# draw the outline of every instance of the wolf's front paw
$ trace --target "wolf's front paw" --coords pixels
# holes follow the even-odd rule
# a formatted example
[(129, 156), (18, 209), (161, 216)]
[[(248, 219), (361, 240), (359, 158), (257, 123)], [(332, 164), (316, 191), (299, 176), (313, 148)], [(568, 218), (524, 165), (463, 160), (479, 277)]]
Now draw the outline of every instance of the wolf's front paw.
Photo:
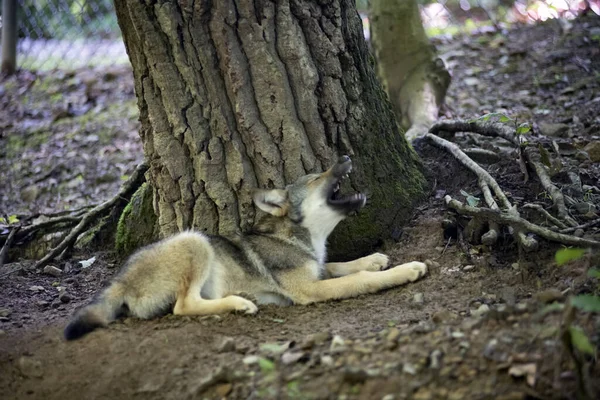
[(387, 255), (380, 253), (375, 253), (363, 258), (366, 265), (365, 271), (380, 271), (386, 269), (389, 263), (389, 259)]
[(403, 265), (403, 267), (407, 269), (411, 272), (411, 276), (409, 278), (410, 281), (413, 282), (419, 279), (424, 276), (427, 272), (428, 268), (426, 264), (422, 262), (414, 261)]
[(237, 296), (229, 296), (229, 301), (233, 310), (237, 312), (241, 312), (247, 314), (254, 314), (258, 311), (258, 307), (251, 301), (241, 297)]

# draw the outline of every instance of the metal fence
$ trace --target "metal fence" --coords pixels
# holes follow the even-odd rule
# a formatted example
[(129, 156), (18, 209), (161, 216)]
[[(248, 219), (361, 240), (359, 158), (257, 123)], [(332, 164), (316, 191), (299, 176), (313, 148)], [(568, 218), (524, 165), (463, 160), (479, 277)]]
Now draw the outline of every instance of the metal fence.
[(32, 70), (69, 69), (129, 63), (117, 21), (112, 0), (17, 0), (17, 25), (18, 29), (17, 54), (17, 68)]
[[(90, 67), (128, 62), (117, 21), (112, 0), (12, 0), (17, 2), (18, 30), (17, 61), (18, 67), (23, 69), (38, 70)], [(566, 18), (573, 18), (585, 8), (590, 8), (595, 12), (600, 14), (600, 0), (417, 0), (421, 8), (422, 19), (427, 31), (430, 36), (452, 35), (462, 32), (475, 32), (501, 28), (517, 22), (525, 23), (559, 17)], [(368, 1), (390, 1), (388, 0), (357, 0), (357, 5), (365, 24), (365, 34), (368, 38)]]

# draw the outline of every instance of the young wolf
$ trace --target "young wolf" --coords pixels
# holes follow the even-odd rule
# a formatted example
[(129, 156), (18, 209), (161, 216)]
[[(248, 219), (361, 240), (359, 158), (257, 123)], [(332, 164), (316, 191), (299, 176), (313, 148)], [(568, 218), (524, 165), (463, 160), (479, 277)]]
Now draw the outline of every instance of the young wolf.
[(200, 315), (239, 311), (252, 314), (257, 312), (257, 306), (251, 301), (235, 294), (247, 293), (256, 298), (257, 303), (302, 304), (352, 297), (415, 281), (426, 273), (428, 267), (422, 262), (411, 262), (385, 270), (389, 261), (387, 255), (376, 253), (350, 262), (340, 263), (325, 263), (327, 238), (339, 222), (365, 205), (366, 197), (362, 194), (342, 195), (339, 190), (340, 182), (350, 173), (352, 166), (350, 158), (344, 155), (326, 172), (304, 176), (284, 189), (258, 190), (252, 195), (256, 206), (267, 213), (253, 228), (251, 233), (229, 237), (207, 235), (195, 232), (184, 232), (141, 249), (130, 258), (119, 275), (93, 302), (79, 311), (64, 331), (67, 340), (79, 338), (98, 327), (105, 326), (126, 310), (132, 316), (146, 319), (172, 310), (175, 315)]

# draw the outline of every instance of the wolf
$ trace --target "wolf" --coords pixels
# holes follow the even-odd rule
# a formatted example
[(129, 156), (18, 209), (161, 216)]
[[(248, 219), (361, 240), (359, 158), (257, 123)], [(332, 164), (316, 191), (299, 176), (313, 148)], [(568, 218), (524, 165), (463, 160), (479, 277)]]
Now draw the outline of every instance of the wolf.
[(66, 340), (77, 339), (99, 327), (104, 327), (123, 313), (146, 320), (171, 311), (176, 315), (197, 315), (218, 314), (233, 311), (252, 314), (258, 311), (256, 303), (239, 294), (247, 293), (259, 304), (273, 303), (282, 305), (311, 303), (353, 297), (416, 281), (427, 273), (426, 263), (414, 261), (387, 269), (389, 260), (385, 254), (377, 253), (349, 262), (326, 263), (326, 244), (328, 236), (345, 217), (365, 206), (367, 200), (364, 194), (358, 193), (343, 195), (339, 186), (352, 170), (352, 162), (348, 156), (342, 156), (332, 167), (323, 173), (305, 175), (283, 189), (255, 190), (252, 197), (256, 206), (266, 213), (254, 226), (249, 233), (226, 237), (186, 231), (143, 248), (132, 255), (112, 283), (89, 304), (77, 312), (64, 331)]

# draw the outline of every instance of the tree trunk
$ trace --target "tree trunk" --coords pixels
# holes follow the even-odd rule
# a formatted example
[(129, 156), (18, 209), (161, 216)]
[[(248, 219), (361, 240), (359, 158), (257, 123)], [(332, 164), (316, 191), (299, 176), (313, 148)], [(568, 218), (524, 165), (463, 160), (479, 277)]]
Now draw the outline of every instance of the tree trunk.
[(427, 132), (437, 119), (439, 110), (450, 82), (450, 76), (441, 60), (437, 58), (434, 47), (430, 44), (421, 21), (417, 0), (372, 0), (370, 24), (372, 45), (377, 61), (377, 72), (389, 96), (398, 119), (404, 129), (408, 129), (406, 136), (410, 140)]
[(425, 185), (416, 156), (396, 127), (393, 113), (371, 67), (360, 20), (352, 0), (313, 1), (309, 0), (274, 1), (246, 0), (147, 1), (126, 0), (115, 2), (119, 23), (133, 68), (142, 128), (140, 133), (146, 158), (150, 166), (147, 176), (153, 190), (153, 202), (160, 236), (191, 228), (211, 233), (228, 234), (249, 228), (255, 220), (255, 208), (251, 205), (250, 189), (281, 187), (302, 175), (327, 169), (341, 153), (352, 156), (355, 168), (351, 178), (351, 185), (370, 194), (370, 204), (359, 216), (347, 219), (332, 238), (331, 246), (340, 259), (366, 252), (391, 235), (394, 226), (406, 221), (414, 203), (422, 197)]

